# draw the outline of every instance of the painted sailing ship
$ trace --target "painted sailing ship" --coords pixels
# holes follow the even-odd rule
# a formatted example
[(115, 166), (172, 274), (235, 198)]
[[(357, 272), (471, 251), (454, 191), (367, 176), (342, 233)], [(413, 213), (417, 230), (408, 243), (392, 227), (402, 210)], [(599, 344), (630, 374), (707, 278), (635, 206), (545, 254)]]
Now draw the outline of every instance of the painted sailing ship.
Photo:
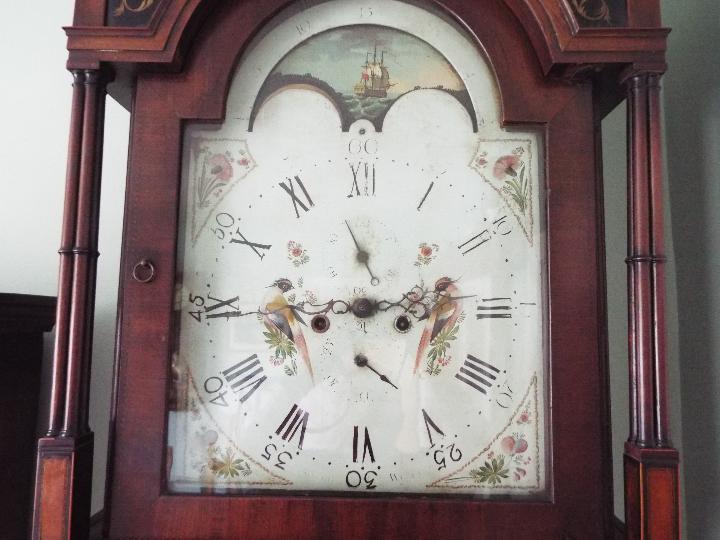
[(362, 69), (360, 82), (354, 86), (354, 92), (357, 97), (364, 98), (372, 97), (375, 98), (386, 98), (388, 89), (395, 85), (390, 80), (390, 75), (388, 70), (384, 63), (384, 51), (381, 51), (381, 57), (379, 63), (377, 57), (377, 44), (374, 49), (372, 63), (369, 58), (369, 51), (366, 55), (366, 61)]

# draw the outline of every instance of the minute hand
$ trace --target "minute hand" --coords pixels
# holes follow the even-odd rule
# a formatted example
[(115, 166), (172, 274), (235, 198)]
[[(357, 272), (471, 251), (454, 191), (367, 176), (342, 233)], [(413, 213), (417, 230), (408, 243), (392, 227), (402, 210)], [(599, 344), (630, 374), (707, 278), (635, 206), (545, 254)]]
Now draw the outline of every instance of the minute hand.
[(371, 285), (375, 286), (379, 284), (380, 280), (374, 275), (369, 266), (368, 262), (370, 257), (369, 253), (362, 248), (359, 244), (347, 220), (345, 222), (346, 226), (357, 249), (356, 260), (361, 263), (364, 264), (371, 278)]

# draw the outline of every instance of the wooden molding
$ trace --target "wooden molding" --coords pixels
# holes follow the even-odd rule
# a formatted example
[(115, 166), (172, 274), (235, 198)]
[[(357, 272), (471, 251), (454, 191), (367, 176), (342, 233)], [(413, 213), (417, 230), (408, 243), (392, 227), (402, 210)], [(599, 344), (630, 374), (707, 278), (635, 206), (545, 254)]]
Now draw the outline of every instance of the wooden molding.
[[(567, 64), (631, 63), (653, 57), (658, 64), (663, 64), (668, 29), (653, 27), (622, 27), (580, 28), (566, 3), (562, 1), (549, 3), (545, 0), (502, 0), (516, 17), (533, 44), (544, 71), (550, 73)], [(164, 64), (177, 69), (182, 61), (183, 44), (191, 39), (199, 24), (218, 2), (214, 0), (177, 0), (158, 10), (149, 25), (145, 27), (75, 26), (64, 28), (68, 37), (69, 68), (96, 68), (103, 62), (117, 63)], [(439, 7), (452, 10), (453, 1), (437, 2)], [(283, 1), (276, 9), (284, 7)]]
[(55, 322), (56, 297), (15, 294), (0, 294), (0, 333), (30, 332), (47, 332), (53, 329)]

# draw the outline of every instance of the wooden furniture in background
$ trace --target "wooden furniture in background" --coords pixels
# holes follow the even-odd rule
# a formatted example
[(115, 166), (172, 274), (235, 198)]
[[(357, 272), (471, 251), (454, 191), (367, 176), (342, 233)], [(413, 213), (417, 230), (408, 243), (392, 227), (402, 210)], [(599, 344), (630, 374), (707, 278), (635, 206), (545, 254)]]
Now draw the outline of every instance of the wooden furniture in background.
[[(631, 431), (625, 451), (626, 539), (674, 539), (679, 537), (677, 454), (670, 442), (665, 380), (663, 244), (659, 80), (665, 69), (666, 30), (661, 27), (659, 0), (494, 0), (430, 2), (449, 17), (459, 20), (476, 36), (499, 80), (505, 125), (535, 123), (546, 130), (547, 177), (552, 190), (547, 208), (549, 236), (551, 378), (554, 492), (549, 503), (456, 500), (446, 501), (389, 498), (370, 500), (324, 497), (185, 497), (165, 495), (163, 450), (170, 366), (178, 193), (183, 121), (222, 121), (229, 81), (243, 49), (288, 2), (281, 0), (242, 2), (205, 0), (77, 1), (73, 26), (68, 28), (69, 68), (75, 77), (61, 262), (57, 334), (50, 419), (46, 435), (39, 441), (33, 538), (84, 539), (88, 527), (92, 436), (87, 419), (104, 100), (106, 89), (133, 113), (128, 173), (125, 240), (121, 270), (120, 319), (106, 516), (110, 537), (183, 538), (374, 538), (401, 533), (417, 538), (439, 537), (610, 538), (613, 533), (608, 400), (599, 129), (601, 119), (623, 99), (628, 98), (629, 147), (628, 224)], [(133, 269), (148, 259), (153, 263), (153, 280), (133, 280)]]
[(2, 293), (0, 297), (0, 500), (2, 511), (0, 518), (0, 538), (11, 540), (25, 540), (29, 532), (33, 486), (34, 450), (37, 437), (37, 426), (43, 354), (43, 333), (51, 331), (55, 321), (56, 298), (51, 297)]

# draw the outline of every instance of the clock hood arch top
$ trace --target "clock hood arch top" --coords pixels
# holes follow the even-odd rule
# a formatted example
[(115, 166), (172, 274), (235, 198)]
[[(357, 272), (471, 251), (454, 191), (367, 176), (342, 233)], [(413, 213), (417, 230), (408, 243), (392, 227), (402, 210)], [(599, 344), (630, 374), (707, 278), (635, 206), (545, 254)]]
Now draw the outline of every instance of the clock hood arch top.
[[(280, 3), (270, 1), (259, 5), (223, 4), (210, 13), (195, 38), (181, 74), (148, 74), (138, 78), (138, 96), (145, 90), (167, 93), (178, 116), (190, 120), (219, 121), (234, 114), (235, 106), (231, 92), (232, 81), (242, 77), (243, 85), (256, 85), (258, 92), (276, 64), (255, 66), (258, 71), (235, 74), (235, 68), (242, 58), (244, 65), (252, 57), (254, 45), (262, 41), (257, 28), (248, 26), (248, 10), (261, 11), (269, 17), (275, 27), (270, 32), (284, 32), (288, 44), (276, 58), (277, 63), (296, 46), (324, 29), (297, 30), (301, 23), (290, 25), (284, 30), (275, 20), (283, 20), (282, 13), (273, 20), (273, 13)], [(502, 124), (525, 123), (543, 123), (554, 117), (574, 92), (560, 81), (548, 81), (543, 75), (543, 69), (531, 44), (531, 37), (511, 9), (502, 0), (489, 0), (481, 15), (458, 4), (453, 12), (433, 1), (422, 5), (443, 15), (444, 23), (452, 28), (457, 17), (463, 17), (467, 31), (454, 31), (464, 42), (465, 48), (458, 46), (457, 52), (472, 57), (479, 48), (484, 54), (487, 62), (477, 68), (491, 74), (496, 83), (497, 90), (486, 87), (475, 87), (483, 77), (468, 77), (463, 81), (471, 94), (497, 96), (492, 101), (500, 104)], [(394, 6), (417, 13), (424, 12), (431, 21), (431, 12), (411, 4), (393, 1), (379, 3), (385, 6)], [(391, 21), (376, 17), (367, 23), (402, 30), (403, 20)], [(334, 27), (344, 25), (341, 6), (343, 2), (332, 5)], [(182, 89), (186, 84), (195, 88), (213, 90), (184, 96)], [(538, 106), (526, 99), (528, 93), (548, 97)], [(432, 46), (433, 29), (428, 21), (427, 36), (418, 36)], [(357, 77), (360, 80), (360, 68), (365, 58), (361, 53), (362, 58), (348, 59), (356, 65)], [(455, 68), (468, 60), (460, 57), (446, 59)], [(254, 102), (243, 114), (250, 123)], [(321, 3), (308, 11), (327, 9), (327, 3)], [(471, 107), (459, 96), (457, 101), (470, 111)], [(481, 121), (484, 112), (476, 109), (477, 122)], [(224, 94), (214, 91), (218, 88), (225, 88)], [(235, 48), (227, 47), (227, 43), (237, 44)], [(316, 86), (321, 84), (307, 79)]]
[[(631, 3), (621, 14), (615, 13), (617, 7), (612, 7), (615, 29), (583, 28), (583, 12), (592, 17), (603, 12), (603, 6), (609, 0), (598, 0), (588, 6), (572, 0), (493, 0), (483, 7), (488, 12), (500, 7), (514, 18), (533, 45), (535, 60), (540, 62), (544, 73), (559, 72), (579, 64), (617, 63), (651, 65), (658, 70), (664, 70), (667, 29), (660, 28), (658, 0)], [(117, 65), (148, 64), (178, 69), (183, 66), (186, 54), (194, 48), (198, 32), (208, 19), (225, 10), (216, 0), (156, 0), (145, 13), (152, 13), (143, 27), (122, 27), (122, 20), (110, 21), (113, 26), (106, 26), (105, 2), (78, 1), (73, 26), (66, 28), (70, 56), (68, 67), (74, 69), (97, 69), (102, 62)], [(245, 3), (233, 2), (245, 15), (244, 20), (266, 20), (291, 3), (283, 0)], [(473, 21), (472, 9), (461, 0), (445, 0), (434, 4), (466, 21), (476, 33), (482, 21)], [(236, 27), (237, 36), (245, 39), (254, 31), (241, 21)], [(114, 93), (129, 106), (130, 96), (116, 89)], [(627, 23), (622, 27), (616, 26), (621, 22)]]

